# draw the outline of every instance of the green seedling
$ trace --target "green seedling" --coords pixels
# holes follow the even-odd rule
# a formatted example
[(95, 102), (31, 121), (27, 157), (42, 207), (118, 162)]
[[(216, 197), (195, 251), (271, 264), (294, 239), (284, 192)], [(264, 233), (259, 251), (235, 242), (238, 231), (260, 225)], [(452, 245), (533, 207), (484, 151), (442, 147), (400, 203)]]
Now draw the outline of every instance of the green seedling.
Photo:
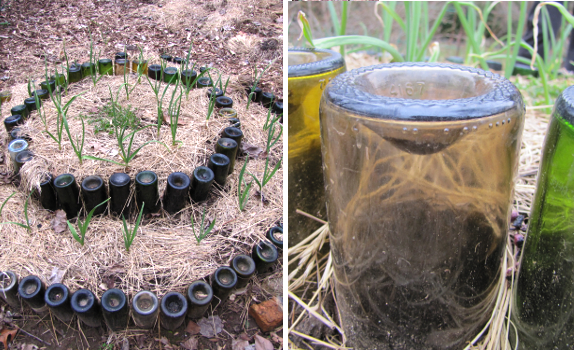
[[(93, 208), (88, 214), (86, 218), (84, 224), (78, 217), (77, 221), (78, 228), (80, 232), (78, 235), (78, 233), (73, 225), (67, 219), (67, 224), (75, 240), (79, 242), (83, 247), (85, 239), (85, 235), (86, 233), (94, 212), (98, 207), (108, 202), (111, 199), (109, 198), (104, 201)], [(78, 212), (78, 216), (81, 214)]]
[(281, 159), (278, 162), (272, 171), (270, 173), (269, 170), (268, 165), (269, 161), (269, 157), (266, 157), (266, 163), (265, 165), (263, 177), (261, 181), (259, 181), (255, 175), (250, 172), (250, 176), (254, 179), (259, 188), (259, 191), (261, 194), (264, 187), (271, 179), (275, 174), (280, 167), (282, 162)]
[[(180, 85), (180, 79), (178, 79), (170, 101), (168, 109), (168, 113), (170, 120), (170, 129), (172, 137), (172, 145), (176, 145), (178, 143), (182, 143), (182, 141), (176, 140), (178, 124), (180, 114), (181, 106), (181, 102), (183, 93), (182, 89), (179, 89)], [(177, 94), (179, 90), (179, 96)]]
[(82, 125), (82, 132), (81, 137), (78, 135), (76, 135), (75, 141), (72, 137), (69, 127), (67, 119), (65, 114), (63, 114), (62, 117), (63, 124), (73, 149), (79, 160), (81, 166), (83, 157), (82, 154), (84, 145), (85, 137), (85, 126), (84, 119), (83, 115), (79, 115)]
[(145, 204), (146, 203), (142, 203), (142, 206), (133, 229), (130, 231), (126, 222), (124, 215), (122, 215), (123, 223), (123, 230), (122, 232), (126, 250), (129, 252), (129, 249), (132, 244), (134, 239), (135, 239), (141, 220)]
[(248, 156), (240, 172), (238, 182), (238, 204), (240, 211), (244, 210), (246, 205), (249, 198), (249, 192), (253, 183), (253, 181), (247, 184), (245, 184), (244, 174), (249, 160)]
[[(25, 220), (26, 224), (24, 224), (16, 222), (4, 222), (0, 223), (0, 225), (7, 224), (13, 224), (21, 227), (26, 229), (27, 231), (31, 231), (31, 226), (28, 224), (30, 223), (28, 215), (28, 206), (29, 200), (34, 191), (34, 189), (33, 189), (28, 196), (25, 202), (24, 207), (24, 212)], [(13, 192), (2, 204), (0, 207), (0, 216), (9, 199), (14, 196), (16, 192)]]
[(192, 229), (198, 245), (199, 245), (202, 240), (208, 236), (208, 235), (212, 230), (216, 222), (216, 217), (207, 228), (208, 229), (205, 228), (204, 223), (206, 208), (204, 207), (198, 234), (196, 236), (196, 231), (194, 225), (194, 214), (192, 213), (191, 217), (191, 221)]
[[(99, 49), (97, 53), (94, 53), (94, 45), (92, 37), (91, 32), (89, 33), (90, 39), (90, 57), (89, 55), (90, 69), (91, 77), (94, 87), (96, 86), (96, 85), (105, 74), (105, 72), (99, 72), (98, 63), (100, 55), (100, 51)], [(100, 73), (99, 77), (98, 73)]]
[[(160, 94), (161, 80), (156, 80), (153, 84), (150, 79), (146, 74), (146, 78), (154, 93), (156, 98), (157, 106), (157, 135), (159, 138), (161, 126), (163, 121), (163, 112), (162, 107), (163, 103), (163, 99), (169, 88), (171, 83), (175, 77), (175, 76), (167, 83), (160, 98)], [(163, 60), (161, 63), (161, 76), (163, 75), (163, 71), (165, 67), (165, 63)]]
[(29, 96), (32, 96), (33, 95), (32, 82), (31, 78), (28, 79), (27, 88)]
[(280, 120), (283, 115), (283, 113), (278, 115), (274, 117), (272, 115), (272, 109), (273, 105), (270, 105), (269, 109), (268, 107), (268, 112), (266, 118), (266, 122), (264, 123), (263, 130), (268, 130), (272, 125)]
[[(282, 125), (275, 123), (280, 119), (278, 118), (273, 120), (268, 129), (268, 137), (267, 139), (265, 152), (268, 153), (271, 149), (278, 141), (282, 134), (283, 130), (283, 129)], [(274, 125), (278, 125), (279, 127), (279, 132), (277, 136), (275, 136), (275, 129)]]

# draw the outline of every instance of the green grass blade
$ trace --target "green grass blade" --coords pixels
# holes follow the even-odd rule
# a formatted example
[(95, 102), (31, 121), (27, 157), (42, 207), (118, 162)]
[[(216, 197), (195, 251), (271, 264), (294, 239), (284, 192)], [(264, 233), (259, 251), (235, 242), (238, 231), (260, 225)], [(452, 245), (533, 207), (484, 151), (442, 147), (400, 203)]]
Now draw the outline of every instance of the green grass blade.
[(311, 29), (308, 21), (304, 12), (300, 11), (299, 10), (298, 17), (298, 22), (302, 30), (302, 34), (310, 45), (312, 46), (310, 47), (314, 47), (314, 43), (312, 37)]
[(67, 224), (75, 240), (81, 244), (83, 247), (84, 243), (84, 240), (78, 234), (76, 230), (70, 222), (71, 221), (67, 220)]
[(327, 2), (328, 9), (332, 23), (333, 29), (333, 34), (336, 35), (340, 35), (340, 23), (333, 2), (329, 1), (330, 2)]
[(403, 62), (404, 60), (400, 53), (392, 46), (388, 43), (376, 38), (364, 36), (356, 35), (345, 35), (347, 36), (331, 37), (318, 39), (314, 40), (315, 47), (322, 48), (330, 48), (334, 46), (347, 45), (370, 45), (378, 47), (385, 50), (391, 54), (395, 61), (399, 62)]
[[(282, 162), (282, 159), (280, 159), (270, 174), (266, 177), (264, 173), (264, 176), (263, 183), (262, 187), (266, 185), (271, 179), (275, 174), (280, 167)], [(267, 169), (267, 159), (266, 161), (266, 171)]]
[[(527, 10), (527, 2), (520, 2), (520, 12), (517, 29), (515, 35), (516, 40), (513, 46), (510, 45), (510, 49), (513, 49), (509, 53), (506, 61), (504, 73), (505, 78), (509, 79), (511, 77), (521, 44), (521, 38), (523, 31)], [(509, 4), (508, 10), (511, 14), (512, 7), (511, 1)], [(509, 36), (513, 31), (508, 31)], [(508, 46), (511, 39), (509, 37), (508, 42)], [(510, 25), (508, 25), (508, 29), (510, 29)]]
[(13, 192), (2, 204), (0, 207), (0, 216), (5, 206), (9, 199), (13, 197), (16, 193), (17, 192)]

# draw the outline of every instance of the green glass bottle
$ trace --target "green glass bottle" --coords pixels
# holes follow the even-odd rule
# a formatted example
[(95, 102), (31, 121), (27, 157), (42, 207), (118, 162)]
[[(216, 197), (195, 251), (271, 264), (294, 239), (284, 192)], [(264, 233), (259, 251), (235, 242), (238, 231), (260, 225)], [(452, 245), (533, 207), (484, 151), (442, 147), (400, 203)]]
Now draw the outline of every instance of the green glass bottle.
[[(573, 349), (574, 343), (573, 331), (574, 273), (574, 139), (574, 88), (570, 85), (556, 101), (543, 146), (537, 185), (529, 219), (529, 227), (522, 253), (522, 260), (514, 294), (512, 310), (512, 319), (519, 333), (519, 349)], [(512, 346), (516, 342), (512, 338)]]

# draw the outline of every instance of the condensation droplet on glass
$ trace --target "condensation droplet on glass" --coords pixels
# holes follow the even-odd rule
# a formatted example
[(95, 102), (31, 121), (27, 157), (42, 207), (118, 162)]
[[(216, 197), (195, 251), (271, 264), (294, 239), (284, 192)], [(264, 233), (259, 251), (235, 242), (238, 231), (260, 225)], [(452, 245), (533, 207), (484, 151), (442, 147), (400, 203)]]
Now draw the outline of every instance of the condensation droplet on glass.
[(449, 133), (449, 129), (447, 128), (445, 128), (444, 131), (445, 134), (448, 134)]
[(503, 125), (505, 125), (505, 120), (502, 120), (501, 123)]
[(417, 134), (418, 133), (418, 129), (416, 128), (414, 128), (412, 132), (414, 133), (412, 134)]
[(491, 122), (488, 126), (489, 128), (493, 128), (493, 124)]
[(499, 122), (496, 122), (495, 126), (497, 127), (501, 124)]
[(405, 126), (402, 130), (402, 131), (404, 134), (407, 133), (408, 130)]

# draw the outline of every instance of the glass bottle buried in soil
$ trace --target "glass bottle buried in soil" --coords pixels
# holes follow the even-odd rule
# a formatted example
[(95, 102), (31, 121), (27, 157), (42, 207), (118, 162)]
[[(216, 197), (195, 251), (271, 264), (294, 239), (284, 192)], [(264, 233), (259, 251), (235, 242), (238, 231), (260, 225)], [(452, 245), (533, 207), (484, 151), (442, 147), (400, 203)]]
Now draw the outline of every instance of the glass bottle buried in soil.
[(214, 175), (214, 180), (217, 185), (223, 188), (225, 185), (227, 177), (229, 172), (230, 160), (226, 155), (218, 153), (214, 153), (216, 154), (211, 155), (208, 163), (208, 167), (213, 171)]
[(143, 202), (145, 204), (144, 209), (144, 213), (157, 213), (160, 209), (160, 204), (158, 190), (158, 182), (157, 175), (152, 171), (140, 171), (136, 176), (136, 201), (139, 208), (141, 208)]
[(51, 211), (55, 211), (58, 207), (57, 199), (56, 198), (56, 193), (53, 184), (52, 185), (53, 179), (53, 175), (49, 173), (43, 174), (40, 184), (40, 202), (43, 208)]
[(196, 281), (191, 283), (187, 290), (187, 296), (189, 305), (187, 315), (188, 318), (193, 319), (198, 319), (202, 317), (205, 313), (209, 306), (213, 298), (213, 291), (210, 285), (203, 281)]
[(214, 172), (206, 166), (200, 166), (194, 169), (190, 192), (192, 200), (197, 203), (202, 202), (206, 200), (209, 194), (212, 184), (214, 181)]
[(114, 74), (116, 75), (120, 75), (129, 74), (129, 70), (130, 64), (129, 66), (129, 61), (125, 59), (116, 59), (114, 63)]
[(83, 77), (82, 74), (81, 65), (77, 65), (73, 64), (75, 65), (70, 66), (68, 70), (68, 81), (70, 84), (81, 81)]
[(71, 300), (71, 306), (73, 310), (81, 321), (86, 325), (90, 327), (100, 327), (102, 323), (102, 313), (98, 301), (97, 297), (91, 291), (87, 289), (80, 289), (73, 293)]
[(11, 114), (14, 115), (21, 115), (25, 121), (27, 119), (29, 115), (28, 110), (25, 104), (21, 104), (23, 105), (18, 105), (11, 108)]
[(26, 163), (31, 161), (34, 157), (31, 151), (25, 150), (27, 151), (19, 152), (16, 156), (14, 162), (14, 171), (15, 173), (19, 173), (22, 166)]
[(132, 317), (136, 326), (140, 328), (149, 329), (153, 328), (155, 326), (158, 316), (160, 308), (158, 299), (155, 294), (149, 291), (139, 291), (134, 297), (132, 301)]
[(112, 331), (118, 331), (127, 329), (129, 318), (129, 309), (126, 295), (119, 289), (113, 288), (108, 290), (102, 295), (101, 304), (103, 317), (106, 324)]
[(51, 311), (58, 319), (64, 323), (70, 323), (74, 314), (74, 313), (71, 307), (71, 295), (68, 288), (64, 285), (60, 283), (55, 283), (50, 286), (46, 291), (44, 296), (45, 302)]
[[(573, 349), (574, 307), (573, 281), (574, 271), (574, 141), (574, 89), (572, 85), (560, 95), (555, 104), (543, 146), (536, 191), (534, 197), (529, 218), (529, 226), (523, 247), (519, 274), (516, 281), (512, 306), (512, 320), (519, 334), (519, 349)], [(515, 345), (515, 338), (510, 343)]]
[(296, 213), (297, 209), (325, 220), (325, 198), (322, 168), (322, 161), (320, 141), (319, 108), (321, 94), (329, 81), (346, 70), (344, 61), (341, 55), (330, 50), (314, 49), (288, 49), (288, 95), (289, 111), (288, 138), (288, 190), (290, 194), (288, 204), (288, 226), (290, 234), (289, 245), (294, 246), (310, 234), (320, 226), (318, 222)]
[(164, 195), (163, 202), (164, 209), (171, 215), (173, 215), (183, 209), (188, 204), (190, 180), (188, 176), (181, 172), (174, 172), (168, 176), (166, 188)]
[(142, 60), (134, 59), (136, 60), (132, 60), (132, 72), (144, 75), (147, 75), (148, 71), (148, 61), (146, 60)]
[(113, 63), (111, 59), (100, 59), (98, 62), (98, 70), (100, 75), (113, 75)]
[(235, 289), (241, 289), (247, 286), (251, 278), (255, 274), (256, 266), (254, 260), (250, 257), (246, 255), (236, 255), (230, 263), (230, 267), (236, 272), (237, 277), (237, 281)]
[(283, 250), (283, 228), (278, 226), (276, 226), (271, 228), (267, 231), (266, 236), (278, 249), (279, 250)]
[(69, 220), (76, 217), (79, 213), (82, 208), (82, 206), (79, 200), (79, 189), (75, 180), (75, 177), (71, 174), (62, 174), (54, 179), (53, 184), (56, 190), (58, 201), (62, 208), (66, 213), (67, 219)]
[(236, 157), (238, 150), (238, 143), (233, 139), (225, 137), (218, 139), (215, 149), (216, 153), (223, 154), (227, 156), (230, 161), (228, 175), (232, 173), (234, 169)]
[(237, 275), (232, 268), (226, 266), (222, 266), (217, 269), (211, 277), (211, 283), (213, 291), (214, 298), (212, 302), (216, 305), (224, 303), (227, 299), (236, 286), (237, 282)]
[(45, 302), (44, 297), (45, 291), (45, 287), (42, 281), (36, 276), (32, 275), (26, 277), (19, 282), (18, 288), (18, 292), (22, 300), (35, 312), (40, 315), (45, 315), (48, 311), (48, 307)]
[(130, 212), (130, 207), (132, 202), (131, 191), (130, 189), (131, 185), (131, 179), (129, 175), (125, 173), (115, 173), (110, 176), (109, 181), (109, 188), (111, 200), (110, 201), (110, 208), (111, 212), (121, 217), (124, 213), (127, 217)]
[(160, 307), (161, 311), (160, 316), (160, 320), (161, 326), (165, 329), (170, 330), (174, 330), (181, 326), (184, 322), (187, 313), (188, 305), (186, 298), (180, 293), (176, 292), (169, 292), (162, 298)]
[(0, 297), (13, 308), (13, 311), (20, 311), (20, 298), (18, 292), (18, 278), (14, 272), (10, 271), (2, 271), (0, 274)]
[(5, 130), (6, 128), (7, 133), (9, 133), (18, 125), (22, 125), (24, 122), (21, 115), (13, 115), (6, 117), (4, 120)]
[(103, 180), (100, 176), (94, 175), (93, 176), (89, 176), (84, 179), (81, 184), (82, 192), (82, 196), (84, 201), (86, 212), (89, 213), (92, 209), (96, 208), (93, 215), (98, 215), (106, 212), (107, 206), (106, 204), (98, 206), (108, 198), (106, 188)]
[(525, 108), (519, 91), (507, 80), (496, 74), (464, 66), (424, 63), (401, 63), (364, 67), (339, 75), (325, 89), (320, 106), (321, 135), (331, 253), (333, 257), (337, 304), (349, 346), (359, 349), (462, 349), (480, 331), (492, 314), (501, 283), (506, 283), (501, 271), (501, 263), (507, 239), (507, 226), (521, 142)]
[(266, 241), (261, 241), (252, 247), (252, 257), (256, 265), (256, 268), (259, 274), (270, 272), (278, 259), (279, 254), (277, 248), (272, 244)]

